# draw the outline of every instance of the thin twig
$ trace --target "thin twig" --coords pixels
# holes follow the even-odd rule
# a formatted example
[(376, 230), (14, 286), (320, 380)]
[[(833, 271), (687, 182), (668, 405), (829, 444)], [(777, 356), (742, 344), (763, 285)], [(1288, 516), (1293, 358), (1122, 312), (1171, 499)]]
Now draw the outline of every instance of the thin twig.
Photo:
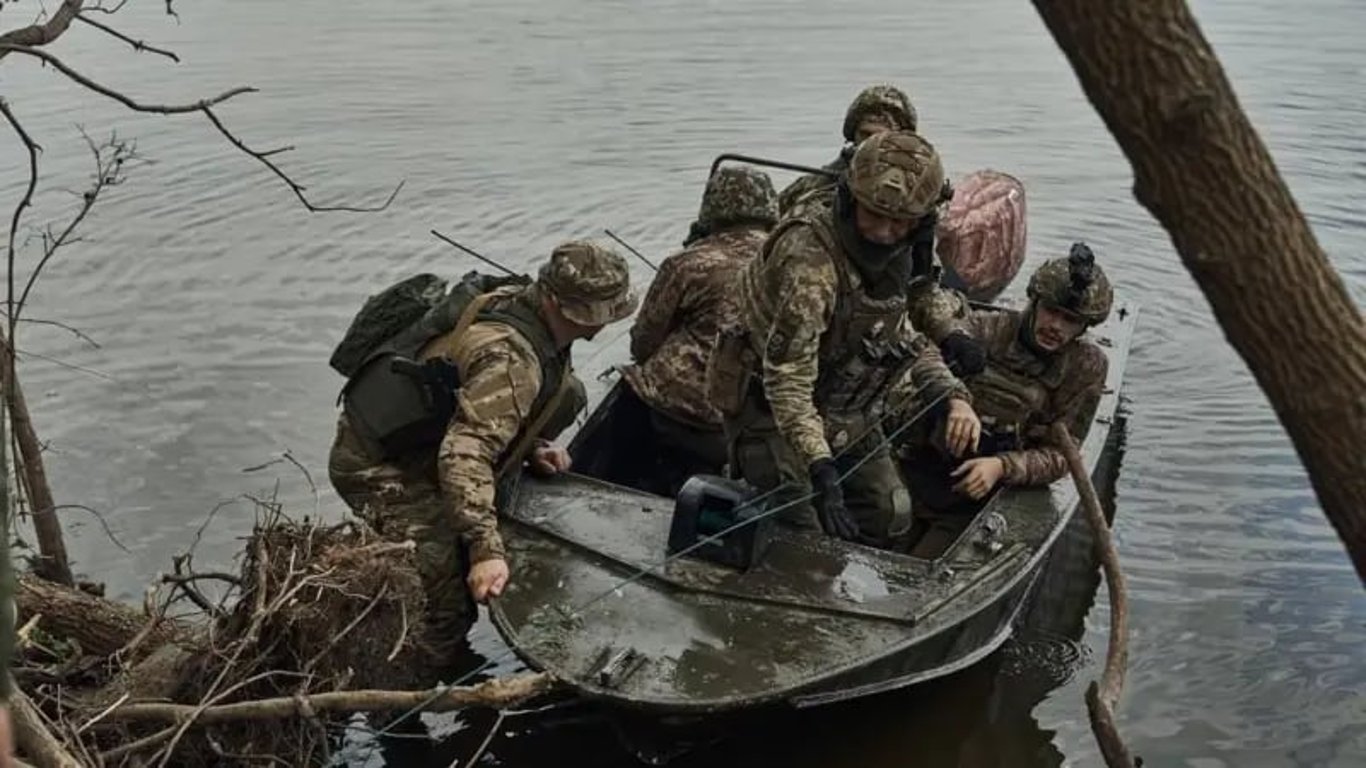
[(37, 325), (43, 325), (56, 327), (69, 332), (95, 349), (102, 349), (101, 345), (95, 340), (87, 334), (77, 328), (57, 321), (43, 319), (25, 318), (21, 318), (19, 322)]
[(99, 722), (124, 703), (132, 696), (131, 692), (127, 692), (120, 697), (106, 708), (96, 715), (88, 720), (79, 727), (75, 729), (75, 735), (78, 736), (83, 732)]
[(392, 662), (398, 655), (402, 649), (408, 633), (408, 621), (406, 613), (406, 602), (402, 600), (399, 601), (401, 625), (399, 635), (390, 653), (386, 658), (386, 662)]
[(263, 153), (252, 149), (226, 128), (213, 111), (210, 104), (204, 104), (200, 109), (228, 141), (245, 153), (255, 158), (289, 186), (292, 192), (308, 210), (315, 212), (377, 212), (388, 208), (406, 182), (401, 180), (382, 204), (366, 207), (344, 206), (322, 206), (312, 203), (304, 194), (306, 187), (294, 181), (269, 159), (269, 155), (281, 150), (276, 150)]
[[(504, 711), (500, 710), (493, 724), (484, 739), (468, 761), (467, 765), (474, 766), (483, 755), (500, 729), (505, 717)], [(453, 761), (449, 768), (456, 768), (459, 764), (459, 760)]]
[[(33, 288), (44, 269), (59, 248), (70, 242), (69, 238), (90, 211), (102, 191), (107, 187), (122, 183), (120, 173), (125, 162), (137, 155), (134, 144), (120, 141), (113, 135), (105, 145), (98, 145), (82, 130), (82, 135), (93, 156), (95, 163), (95, 182), (83, 195), (81, 208), (57, 237), (44, 236), (44, 254), (30, 275), (20, 296), (12, 309), (16, 320), (20, 318)], [(112, 156), (106, 163), (103, 149), (112, 149)]]
[(333, 636), (323, 648), (317, 652), (304, 668), (304, 674), (310, 674), (317, 663), (361, 622), (365, 617), (369, 615), (387, 593), (389, 588), (389, 582), (386, 580), (374, 596), (360, 613), (339, 632)]
[(81, 510), (88, 512), (94, 516), (100, 524), (108, 538), (121, 550), (126, 553), (131, 554), (130, 550), (115, 536), (104, 517), (101, 513), (94, 509), (84, 505), (76, 504), (62, 504), (51, 507), (49, 511), (56, 512), (71, 509)]
[(239, 576), (223, 572), (194, 572), (183, 574), (162, 574), (162, 583), (185, 583), (200, 580), (217, 580), (224, 581), (237, 586), (241, 586), (241, 580)]
[(15, 641), (15, 650), (21, 650), (29, 644), (31, 634), (42, 617), (42, 613), (36, 613), (16, 632)]
[(100, 754), (99, 759), (103, 761), (109, 761), (161, 743), (175, 735), (178, 725), (172, 725), (162, 730), (143, 738), (125, 744)]
[(138, 52), (146, 51), (159, 54), (180, 63), (180, 58), (173, 52), (150, 45), (141, 40), (135, 40), (108, 26), (94, 20), (83, 14), (77, 14), (75, 18), (80, 21), (103, 31), (129, 44)]
[(22, 349), (16, 349), (15, 354), (20, 357), (29, 357), (51, 363), (65, 369), (96, 377), (106, 381), (117, 383), (117, 379), (111, 375), (98, 370), (69, 363), (53, 357)]
[(196, 530), (192, 544), (185, 554), (188, 556), (192, 556), (196, 548), (200, 543), (203, 533), (219, 511), (226, 506), (236, 503), (238, 499), (234, 498), (229, 500), (221, 501), (212, 508), (204, 520)]
[(108, 7), (101, 5), (83, 7), (81, 11), (85, 13), (96, 12), (109, 15), (115, 14), (126, 4), (127, 0), (120, 0), (116, 6)]

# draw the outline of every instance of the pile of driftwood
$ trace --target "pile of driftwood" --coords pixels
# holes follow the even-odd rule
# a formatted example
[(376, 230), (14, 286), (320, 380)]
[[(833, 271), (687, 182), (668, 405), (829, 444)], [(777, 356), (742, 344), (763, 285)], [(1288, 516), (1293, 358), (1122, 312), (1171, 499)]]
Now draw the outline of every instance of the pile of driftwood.
[(414, 710), (441, 711), (470, 706), (505, 707), (549, 689), (549, 677), (530, 674), (445, 690), (420, 688), (435, 679), (430, 657), (421, 645), (423, 600), (410, 543), (385, 541), (356, 521), (333, 525), (291, 521), (268, 507), (247, 542), (239, 573), (195, 572), (190, 554), (174, 558), (174, 569), (148, 590), (141, 610), (29, 575), (21, 576), (16, 593), (21, 627), (14, 667), (16, 737), (25, 756), (40, 766), (323, 764), (356, 712), (385, 720)]

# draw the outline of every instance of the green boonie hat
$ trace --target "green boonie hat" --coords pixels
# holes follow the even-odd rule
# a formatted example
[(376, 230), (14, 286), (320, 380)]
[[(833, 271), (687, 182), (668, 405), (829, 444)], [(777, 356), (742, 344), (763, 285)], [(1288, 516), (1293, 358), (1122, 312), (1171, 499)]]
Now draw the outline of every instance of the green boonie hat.
[(769, 176), (764, 172), (742, 167), (723, 167), (710, 177), (706, 185), (697, 220), (700, 225), (714, 230), (741, 223), (755, 223), (771, 227), (777, 222), (778, 216), (777, 194)]
[(549, 259), (540, 269), (537, 283), (556, 299), (563, 314), (573, 322), (590, 326), (605, 325), (631, 316), (638, 304), (638, 298), (631, 289), (628, 266), (624, 258), (610, 249), (589, 241), (569, 241), (555, 248)]
[(847, 110), (843, 126), (843, 134), (846, 140), (851, 142), (855, 140), (855, 133), (860, 123), (869, 118), (877, 118), (889, 123), (892, 130), (917, 131), (918, 120), (916, 111), (905, 93), (894, 86), (882, 84), (867, 87), (858, 94)]

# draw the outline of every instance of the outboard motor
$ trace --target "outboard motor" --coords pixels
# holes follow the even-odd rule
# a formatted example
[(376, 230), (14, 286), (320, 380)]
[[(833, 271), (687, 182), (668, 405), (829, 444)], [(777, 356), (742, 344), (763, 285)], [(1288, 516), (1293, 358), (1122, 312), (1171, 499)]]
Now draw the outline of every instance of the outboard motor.
[[(752, 487), (742, 482), (713, 475), (694, 475), (686, 481), (677, 495), (669, 536), (667, 552), (670, 556), (689, 549), (686, 556), (743, 570), (749, 570), (761, 559), (769, 541), (773, 523), (771, 516), (764, 516), (767, 504), (750, 502), (758, 495)], [(718, 537), (699, 544), (711, 536)]]

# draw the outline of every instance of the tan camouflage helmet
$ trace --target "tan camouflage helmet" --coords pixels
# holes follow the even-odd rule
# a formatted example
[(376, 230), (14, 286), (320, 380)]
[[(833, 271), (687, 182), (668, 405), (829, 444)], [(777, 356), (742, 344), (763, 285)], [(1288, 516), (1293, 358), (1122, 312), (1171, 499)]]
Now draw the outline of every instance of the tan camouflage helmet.
[(908, 131), (895, 131), (874, 136), (861, 143), (851, 159), (847, 177), (849, 191), (858, 202), (879, 215), (902, 220), (918, 219), (932, 212), (943, 199), (945, 188), (945, 175), (938, 153), (930, 143), (918, 135)]
[(562, 313), (571, 321), (585, 326), (600, 326), (626, 318), (636, 310), (638, 299), (630, 285), (628, 265), (623, 257), (610, 249), (590, 241), (569, 241), (555, 248), (549, 259), (540, 269), (537, 284), (556, 300)]
[(744, 167), (722, 167), (708, 179), (697, 218), (698, 225), (714, 231), (738, 224), (755, 223), (770, 227), (777, 223), (778, 215), (778, 205), (776, 192), (769, 176), (764, 172)]
[(916, 130), (918, 121), (916, 111), (906, 94), (901, 90), (891, 85), (882, 84), (868, 87), (862, 90), (851, 103), (846, 113), (843, 126), (843, 134), (846, 141), (855, 142), (857, 128), (864, 121), (871, 118), (888, 123), (892, 130)]
[(1101, 266), (1096, 264), (1093, 252), (1082, 242), (1073, 243), (1069, 256), (1048, 260), (1032, 274), (1027, 290), (1029, 299), (1076, 314), (1088, 325), (1096, 325), (1105, 321), (1110, 312), (1113, 301), (1113, 289)]

